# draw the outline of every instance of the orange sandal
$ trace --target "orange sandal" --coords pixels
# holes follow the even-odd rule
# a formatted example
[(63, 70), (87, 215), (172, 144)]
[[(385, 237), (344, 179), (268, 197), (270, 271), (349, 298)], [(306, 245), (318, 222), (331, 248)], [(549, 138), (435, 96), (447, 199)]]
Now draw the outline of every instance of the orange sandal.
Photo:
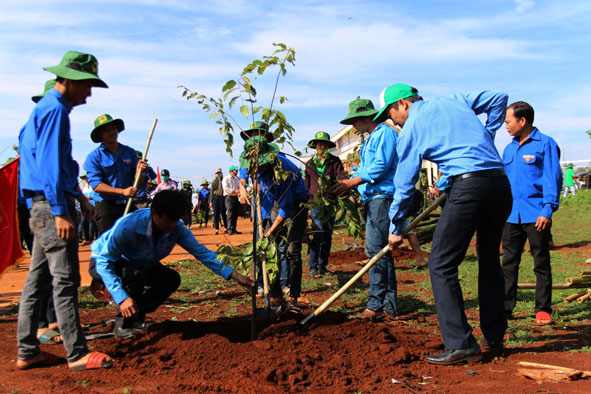
[(536, 324), (539, 325), (549, 325), (553, 322), (552, 318), (550, 314), (544, 311), (541, 311), (536, 313)]
[(107, 368), (111, 368), (113, 365), (113, 360), (106, 354), (94, 351), (90, 354), (87, 359), (85, 364), (74, 366), (69, 367), (69, 369), (74, 371), (94, 369)]

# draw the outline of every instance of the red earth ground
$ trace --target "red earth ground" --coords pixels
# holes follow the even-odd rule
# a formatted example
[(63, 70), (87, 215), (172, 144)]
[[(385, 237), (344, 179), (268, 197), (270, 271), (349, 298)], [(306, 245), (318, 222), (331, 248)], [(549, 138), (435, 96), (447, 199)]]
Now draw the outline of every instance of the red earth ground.
[[(443, 350), (434, 312), (416, 312), (417, 308), (433, 310), (417, 297), (427, 292), (428, 287), (418, 287), (425, 279), (425, 272), (409, 268), (413, 253), (402, 248), (395, 255), (400, 303), (404, 306), (397, 317), (373, 323), (353, 317), (365, 306), (337, 301), (329, 311), (302, 327), (297, 323), (327, 298), (360, 267), (353, 263), (364, 258), (362, 249), (332, 253), (330, 262), (334, 275), (322, 278), (327, 290), (306, 293), (303, 297), (311, 303), (300, 313), (287, 313), (276, 323), (259, 326), (258, 339), (250, 342), (249, 303), (246, 294), (238, 286), (226, 287), (221, 292), (191, 293), (190, 306), (179, 313), (172, 299), (149, 317), (157, 323), (136, 339), (106, 339), (89, 342), (90, 349), (106, 352), (115, 358), (117, 364), (110, 370), (70, 372), (65, 364), (26, 371), (16, 370), (16, 314), (0, 317), (0, 385), (2, 392), (35, 393), (46, 392), (113, 393), (162, 392), (166, 393), (189, 392), (266, 393), (291, 392), (337, 393), (354, 392), (372, 392), (513, 393), (587, 393), (591, 384), (588, 380), (554, 383), (533, 381), (517, 375), (517, 361), (529, 361), (558, 365), (591, 371), (591, 356), (584, 352), (564, 352), (565, 345), (575, 349), (591, 346), (590, 330), (556, 326), (549, 334), (533, 328), (536, 339), (525, 348), (510, 348), (498, 359), (487, 355), (482, 363), (449, 367), (430, 365), (423, 361), (426, 354)], [(86, 323), (96, 323), (115, 315), (112, 307), (81, 310), (81, 319)], [(238, 300), (245, 300), (233, 316), (225, 318), (208, 318), (211, 312), (230, 308)], [(42, 345), (42, 349), (62, 356), (66, 353), (61, 345)], [(173, 260), (188, 258), (179, 254)], [(476, 322), (478, 317), (469, 315), (471, 321)], [(103, 331), (110, 327), (101, 327), (94, 330)], [(479, 338), (481, 333), (475, 328), (475, 335)]]

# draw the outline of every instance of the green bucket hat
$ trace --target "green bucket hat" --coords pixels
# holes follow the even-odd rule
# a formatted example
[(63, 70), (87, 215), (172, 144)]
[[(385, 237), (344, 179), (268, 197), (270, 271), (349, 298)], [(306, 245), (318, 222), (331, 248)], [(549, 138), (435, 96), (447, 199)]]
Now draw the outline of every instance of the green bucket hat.
[(94, 128), (91, 133), (91, 138), (93, 142), (97, 143), (101, 143), (100, 130), (101, 127), (110, 123), (114, 122), (118, 129), (119, 133), (124, 130), (124, 122), (120, 119), (114, 119), (108, 114), (104, 114), (97, 117), (94, 122)]
[(56, 81), (55, 79), (51, 79), (47, 81), (46, 82), (44, 88), (44, 92), (41, 94), (36, 95), (31, 98), (33, 102), (37, 103), (37, 102), (49, 92), (49, 90), (55, 86)]
[(95, 87), (109, 88), (107, 84), (98, 77), (98, 60), (92, 55), (74, 51), (67, 51), (59, 65), (43, 68), (45, 70), (54, 74), (62, 78), (76, 81), (81, 80), (92, 80), (94, 88)]
[(231, 165), (229, 168), (229, 171), (233, 171), (234, 170), (238, 171), (238, 169), (235, 165)]
[(181, 183), (184, 185), (187, 184), (192, 186), (192, 184), (190, 180), (185, 180)]
[(205, 185), (209, 185), (208, 181), (207, 180), (203, 180), (205, 181), (202, 181), (201, 186)]
[(418, 96), (418, 92), (413, 90), (413, 89), (410, 85), (404, 84), (398, 83), (400, 84), (395, 84), (388, 87), (383, 90), (380, 95), (380, 102), (381, 108), (378, 114), (374, 117), (374, 122), (384, 122), (388, 118), (388, 114), (385, 113), (386, 108), (391, 104), (395, 103), (400, 99), (405, 99), (414, 96)]
[(252, 124), (250, 129), (241, 131), (240, 135), (243, 140), (246, 141), (250, 138), (254, 136), (263, 135), (266, 137), (267, 142), (272, 142), (274, 139), (273, 133), (269, 132), (269, 127), (267, 123), (262, 121), (257, 121)]
[(278, 145), (273, 143), (269, 143), (264, 136), (255, 136), (245, 141), (244, 150), (240, 156), (240, 166), (246, 169), (250, 172), (250, 167), (252, 160), (256, 157), (258, 157), (258, 167), (273, 162), (280, 150)]
[(362, 99), (358, 98), (349, 103), (349, 112), (347, 116), (340, 122), (341, 124), (352, 125), (354, 122), (355, 118), (366, 117), (373, 117), (378, 111), (376, 110), (372, 101), (367, 99)]
[(332, 148), (336, 147), (336, 144), (332, 141), (330, 139), (330, 135), (324, 131), (320, 131), (315, 134), (315, 135), (313, 139), (309, 141), (308, 146), (308, 147), (312, 148), (316, 148), (315, 147), (316, 142), (321, 141), (326, 142), (328, 143), (330, 148)]
[(574, 167), (573, 163), (569, 163), (567, 167), (569, 168), (573, 168)]

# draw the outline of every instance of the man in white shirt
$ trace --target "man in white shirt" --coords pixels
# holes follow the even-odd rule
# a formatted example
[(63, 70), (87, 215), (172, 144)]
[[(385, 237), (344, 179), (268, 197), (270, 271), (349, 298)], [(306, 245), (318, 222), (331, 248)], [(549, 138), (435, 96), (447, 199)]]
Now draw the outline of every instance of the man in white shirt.
[(236, 166), (232, 165), (229, 170), (229, 174), (224, 177), (222, 182), (228, 223), (227, 234), (241, 234), (237, 231), (236, 227), (240, 206), (239, 198), (240, 192), (240, 184), (239, 179), (237, 176), (238, 170)]

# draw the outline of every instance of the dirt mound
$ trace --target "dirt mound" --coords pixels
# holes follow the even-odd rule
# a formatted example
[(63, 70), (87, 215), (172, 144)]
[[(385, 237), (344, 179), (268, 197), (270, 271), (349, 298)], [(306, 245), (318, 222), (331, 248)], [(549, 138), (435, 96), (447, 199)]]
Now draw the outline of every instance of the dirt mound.
[[(385, 382), (384, 375), (398, 376), (408, 368), (408, 363), (420, 359), (429, 349), (421, 332), (415, 329), (411, 331), (395, 326), (388, 322), (371, 323), (357, 319), (350, 321), (344, 313), (328, 312), (309, 325), (301, 326), (297, 324), (305, 315), (292, 315), (260, 332), (257, 341), (249, 342), (249, 321), (245, 318), (203, 322), (186, 321), (182, 322), (169, 321), (153, 326), (140, 339), (104, 341), (104, 351), (119, 359), (126, 359), (119, 366), (105, 373), (104, 379), (124, 381), (136, 390), (141, 387), (144, 377), (159, 383), (151, 390), (213, 390), (225, 392), (269, 392), (306, 390), (325, 391), (331, 387), (339, 387), (341, 392), (350, 389), (374, 390), (391, 386), (391, 382)], [(241, 381), (248, 381), (251, 387), (241, 386)], [(377, 367), (380, 371), (379, 375), (375, 374)]]
[[(353, 262), (362, 261), (368, 259), (363, 248), (357, 248), (350, 250), (343, 250), (330, 253), (329, 264), (332, 265), (337, 265), (350, 264)], [(415, 260), (415, 255), (413, 251), (409, 249), (405, 248), (398, 248), (392, 252), (395, 262), (398, 261)]]

